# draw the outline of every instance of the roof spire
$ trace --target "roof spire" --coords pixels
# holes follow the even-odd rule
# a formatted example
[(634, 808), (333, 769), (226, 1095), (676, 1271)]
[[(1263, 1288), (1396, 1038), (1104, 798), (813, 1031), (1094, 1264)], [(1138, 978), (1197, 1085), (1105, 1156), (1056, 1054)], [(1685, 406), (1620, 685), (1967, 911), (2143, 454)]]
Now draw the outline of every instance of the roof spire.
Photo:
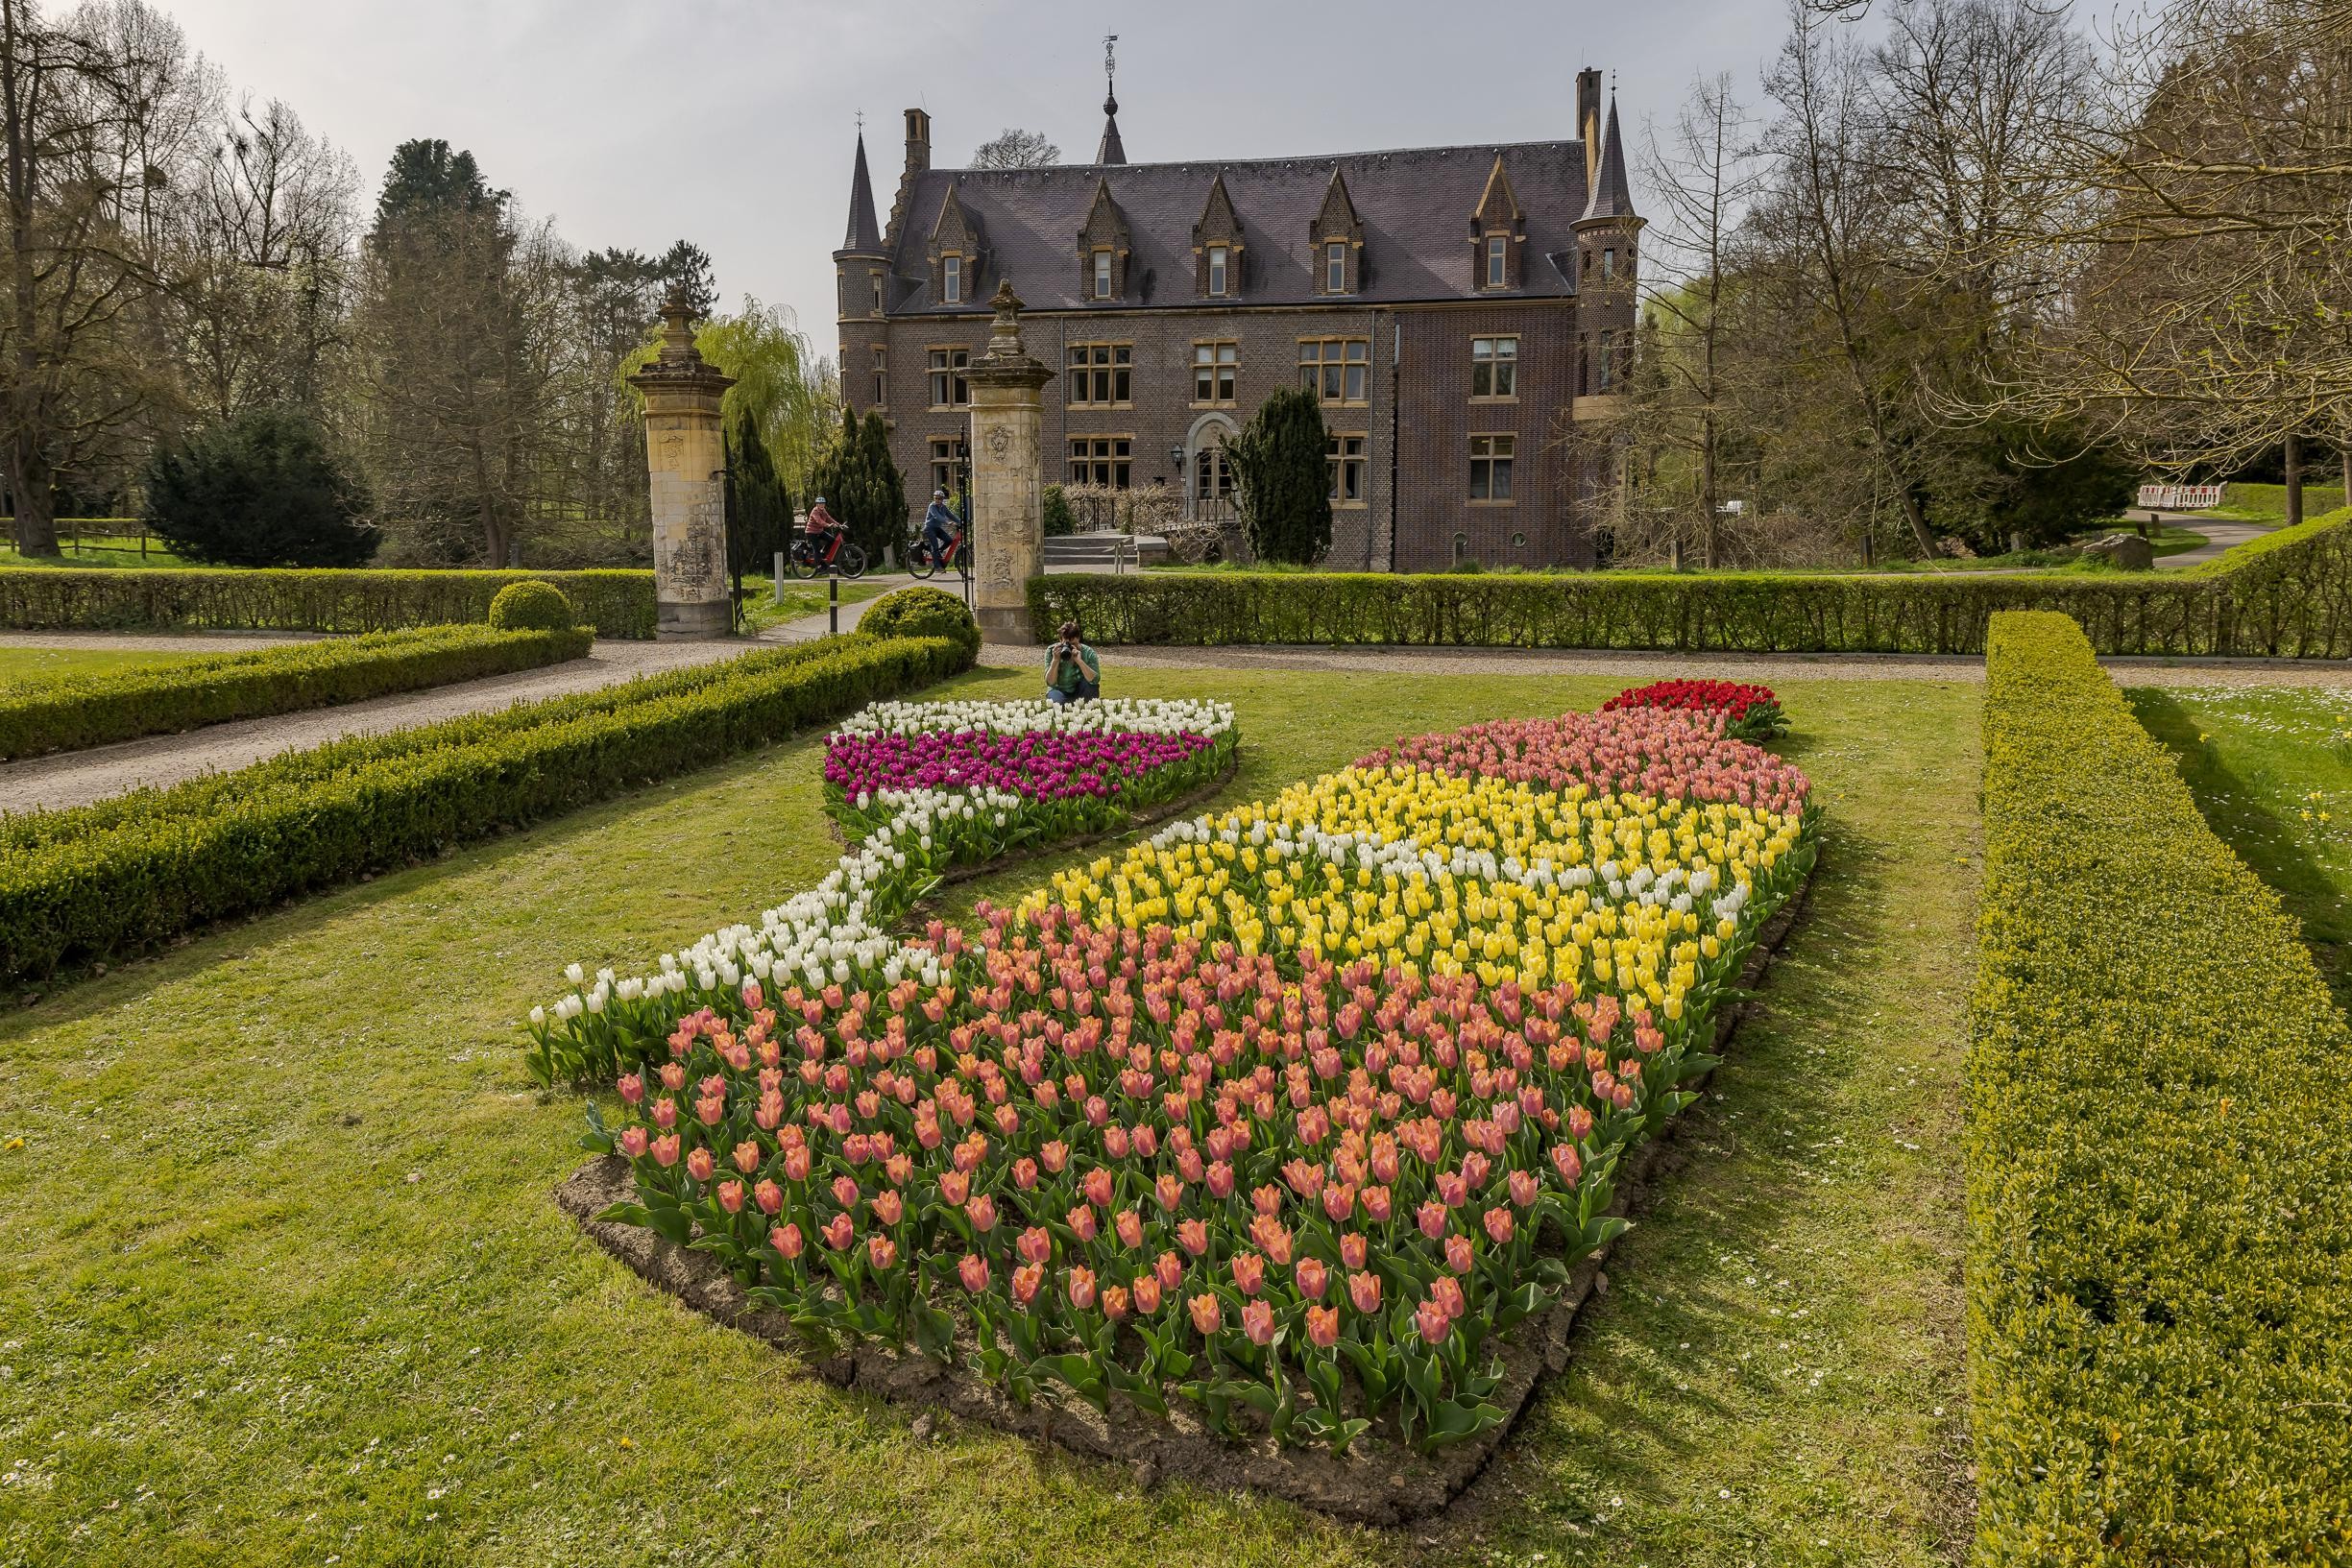
[(1118, 40), (1118, 35), (1106, 35), (1103, 39), (1106, 81), (1106, 94), (1103, 106), (1105, 125), (1095, 161), (1096, 165), (1122, 165), (1128, 162), (1116, 119), (1118, 106), (1115, 94), (1115, 45)]
[(1578, 222), (1613, 218), (1631, 218), (1636, 216), (1625, 165), (1615, 98), (1612, 90), (1595, 175), (1592, 181), (1587, 206)]
[(845, 238), (841, 254), (881, 254), (885, 249), (878, 222), (861, 126), (862, 116), (861, 111), (854, 166), (853, 184)]

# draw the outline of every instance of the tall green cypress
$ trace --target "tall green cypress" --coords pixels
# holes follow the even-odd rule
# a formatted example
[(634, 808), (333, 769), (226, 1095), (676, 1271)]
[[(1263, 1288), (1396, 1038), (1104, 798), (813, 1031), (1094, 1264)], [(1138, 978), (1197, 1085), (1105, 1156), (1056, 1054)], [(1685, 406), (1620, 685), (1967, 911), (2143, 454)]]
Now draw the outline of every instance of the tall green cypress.
[(861, 514), (852, 523), (853, 536), (872, 562), (879, 563), (885, 545), (903, 549), (910, 528), (904, 478), (891, 454), (886, 425), (878, 410), (868, 412), (860, 438), (860, 467), (863, 489)]
[(1259, 560), (1307, 566), (1321, 560), (1330, 548), (1332, 535), (1327, 434), (1316, 397), (1306, 389), (1293, 388), (1273, 394), (1227, 447), (1245, 528)]
[(729, 572), (740, 593), (744, 577), (757, 577), (771, 569), (775, 551), (785, 548), (791, 519), (791, 500), (767, 448), (748, 412), (740, 410), (728, 427), (726, 440), (731, 489), (728, 539)]

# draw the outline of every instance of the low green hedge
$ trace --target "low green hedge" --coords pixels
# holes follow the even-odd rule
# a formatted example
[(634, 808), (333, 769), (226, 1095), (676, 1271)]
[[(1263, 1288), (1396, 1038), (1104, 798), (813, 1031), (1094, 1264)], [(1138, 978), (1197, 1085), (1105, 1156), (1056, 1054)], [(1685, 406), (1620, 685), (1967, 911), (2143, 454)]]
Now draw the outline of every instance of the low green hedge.
[(71, 966), (133, 953), (182, 932), (601, 799), (640, 783), (702, 766), (970, 667), (962, 647), (939, 639), (882, 639), (856, 635), (767, 651), (579, 694), (380, 736), (351, 738), (158, 791), (142, 791), (59, 812), (0, 817), (0, 983), (22, 983)]
[(2001, 615), (1992, 627), (1984, 724), (1986, 863), (1967, 1113), (1969, 1363), (1979, 1489), (1978, 1564), (2339, 1562), (2352, 1560), (2352, 1036), (2281, 903), (2209, 830), (2169, 757), (2136, 723), (2078, 628), (2059, 615)]
[(196, 659), (173, 665), (32, 681), (0, 691), (0, 760), (81, 748), (229, 721), (334, 705), (538, 667), (583, 657), (594, 640), (586, 626), (554, 631), (502, 632), (484, 626), (449, 626), (268, 647), (253, 652)]
[(484, 620), (498, 590), (517, 581), (544, 581), (561, 588), (585, 621), (605, 638), (646, 639), (654, 636), (656, 614), (652, 572), (637, 568), (570, 571), (332, 569), (128, 570), (40, 568), (0, 569), (0, 628), (132, 630), (252, 629), (360, 633)]
[(1978, 573), (1853, 575), (1777, 573), (1567, 573), (1545, 575), (1186, 572), (1041, 576), (1028, 585), (1033, 625), (1078, 619), (1091, 642), (1140, 644), (1335, 644), (1676, 649), (1691, 651), (1981, 653), (1993, 615), (2016, 610), (2057, 610), (2074, 617), (2102, 654), (2352, 657), (2352, 510), (2236, 549), (2200, 568), (2139, 574)]

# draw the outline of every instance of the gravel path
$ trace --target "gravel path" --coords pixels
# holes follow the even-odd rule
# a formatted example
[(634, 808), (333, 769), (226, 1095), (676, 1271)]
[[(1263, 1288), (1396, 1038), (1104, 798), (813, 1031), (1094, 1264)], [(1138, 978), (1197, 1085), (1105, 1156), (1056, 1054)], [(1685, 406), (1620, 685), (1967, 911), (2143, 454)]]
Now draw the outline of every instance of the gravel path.
[[(1108, 682), (1115, 687), (1119, 667), (1278, 669), (1380, 674), (1609, 676), (1646, 681), (1681, 677), (1707, 677), (1769, 683), (1809, 680), (1984, 680), (1982, 657), (1918, 655), (1774, 655), (1615, 651), (1263, 646), (1259, 647), (1105, 647), (1103, 652)], [(2122, 686), (2316, 686), (2352, 688), (2352, 663), (2321, 661), (2118, 658), (2103, 662)], [(992, 668), (1042, 669), (1043, 649), (993, 645), (982, 648), (980, 663)]]
[[(201, 774), (240, 767), (290, 750), (305, 749), (347, 736), (384, 733), (474, 712), (502, 710), (518, 703), (594, 689), (631, 679), (737, 656), (750, 645), (743, 641), (657, 642), (599, 640), (584, 660), (336, 707), (205, 727), (196, 731), (0, 764), (0, 812), (66, 808), (144, 786), (162, 787)], [(109, 638), (103, 634), (8, 634), (5, 646), (106, 647), (158, 651), (212, 652), (225, 639), (215, 635)]]
[(136, 635), (93, 631), (61, 630), (0, 632), (0, 648), (36, 648), (102, 651), (182, 653), (192, 656), (254, 652), (279, 643), (320, 640), (323, 635), (298, 632), (201, 632), (145, 635)]

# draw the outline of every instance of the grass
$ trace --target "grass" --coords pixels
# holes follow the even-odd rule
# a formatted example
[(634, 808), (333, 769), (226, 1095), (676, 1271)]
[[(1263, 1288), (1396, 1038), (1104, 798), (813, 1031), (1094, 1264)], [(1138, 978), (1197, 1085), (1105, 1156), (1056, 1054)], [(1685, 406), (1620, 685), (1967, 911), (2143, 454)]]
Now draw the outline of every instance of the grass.
[(181, 663), (197, 655), (161, 651), (133, 651), (88, 647), (61, 648), (0, 646), (0, 688), (23, 682), (62, 676), (110, 673), (119, 670)]
[[(2224, 506), (2211, 510), (2209, 515), (2224, 519), (2284, 524), (2286, 510), (2285, 485), (2230, 482), (2223, 491)], [(2314, 483), (2316, 470), (2307, 467), (2303, 489), (2304, 514), (2307, 519), (2346, 505), (2343, 484)], [(2327, 472), (2322, 467), (2316, 473)]]
[[(1799, 731), (1781, 744), (1815, 774), (1829, 813), (1816, 892), (1732, 1059), (1683, 1127), (1687, 1163), (1618, 1251), (1558, 1377), (1465, 1507), (1414, 1532), (1376, 1533), (1243, 1494), (1139, 1486), (1128, 1474), (956, 1421), (829, 1389), (770, 1350), (685, 1313), (578, 1237), (548, 1197), (577, 1161), (578, 1098), (530, 1089), (512, 1025), (570, 959), (627, 967), (814, 881), (837, 852), (818, 805), (816, 741), (808, 738), (210, 936), (0, 1019), (0, 1562), (956, 1562), (1943, 1564), (1966, 1550), (1957, 1109), (1976, 861), (1976, 688), (1965, 684), (1819, 682), (1782, 690)], [(1222, 694), (1240, 708), (1245, 764), (1223, 797), (1240, 801), (1340, 763), (1400, 732), (1597, 703), (1614, 680), (1113, 670), (1120, 694)], [(1028, 672), (980, 671), (957, 684), (966, 694), (1029, 695)], [(958, 891), (1007, 895), (1043, 874), (1036, 862)]]
[(58, 557), (25, 556), (12, 545), (0, 545), (0, 568), (16, 567), (32, 568), (58, 567), (78, 568), (217, 569), (201, 563), (187, 561), (152, 544), (144, 557), (133, 543), (127, 550), (116, 546), (88, 547), (79, 552), (70, 550)]
[(2210, 826), (2283, 900), (2304, 928), (2305, 938), (2340, 1006), (2352, 1011), (2352, 691), (2307, 688), (2149, 688), (2126, 692), (2136, 712), (2154, 736), (2173, 751)]
[[(827, 613), (829, 602), (828, 585), (822, 580), (797, 581), (787, 579), (782, 604), (777, 603), (772, 582), (763, 586), (752, 584), (750, 596), (744, 601), (745, 632), (754, 635), (771, 625)], [(862, 580), (841, 582), (839, 602), (844, 606), (863, 602), (905, 585), (908, 580), (892, 579), (879, 582)]]

